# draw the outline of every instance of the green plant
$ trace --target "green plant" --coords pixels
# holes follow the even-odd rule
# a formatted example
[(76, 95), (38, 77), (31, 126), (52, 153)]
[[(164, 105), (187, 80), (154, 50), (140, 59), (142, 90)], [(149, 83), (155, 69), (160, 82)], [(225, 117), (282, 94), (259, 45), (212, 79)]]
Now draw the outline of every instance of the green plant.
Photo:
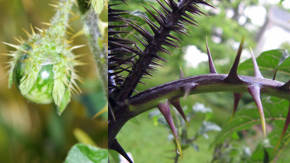
[[(244, 38), (241, 42), (233, 65), (228, 74), (219, 74), (216, 72), (208, 46), (207, 45), (208, 53), (210, 74), (204, 75), (199, 75), (178, 80), (152, 88), (145, 90), (140, 93), (134, 93), (138, 84), (144, 76), (150, 75), (150, 71), (163, 62), (158, 61), (165, 61), (159, 53), (171, 53), (164, 47), (175, 47), (179, 39), (174, 33), (186, 34), (184, 24), (191, 24), (195, 25), (197, 23), (192, 15), (201, 13), (198, 7), (199, 4), (208, 5), (205, 1), (196, 1), (192, 0), (188, 1), (176, 1), (172, 0), (164, 1), (157, 0), (160, 6), (158, 9), (152, 6), (152, 10), (146, 8), (147, 15), (141, 15), (148, 26), (140, 26), (137, 22), (141, 20), (134, 20), (127, 12), (116, 7), (114, 3), (109, 7), (109, 43), (109, 137), (109, 147), (117, 151), (131, 162), (132, 162), (116, 139), (116, 136), (122, 127), (127, 121), (140, 114), (153, 108), (158, 107), (165, 118), (173, 133), (179, 154), (181, 154), (181, 150), (178, 133), (175, 127), (170, 110), (170, 104), (172, 104), (184, 118), (184, 114), (179, 103), (180, 98), (192, 94), (214, 92), (233, 92), (235, 101), (233, 115), (236, 113), (238, 104), (243, 93), (248, 92), (252, 97), (258, 109), (260, 122), (261, 123), (264, 137), (267, 137), (266, 122), (263, 106), (261, 100), (261, 93), (287, 100), (290, 100), (289, 91), (290, 81), (284, 83), (279, 81), (265, 78), (260, 71), (254, 55), (252, 53), (252, 61), (254, 72), (254, 76), (238, 75), (238, 71), (239, 63), (243, 48)], [(126, 30), (134, 30), (141, 35), (136, 36), (139, 42), (132, 41), (130, 35)], [(290, 121), (288, 117), (284, 120), (284, 125), (280, 140), (282, 139), (286, 132)], [(280, 62), (289, 69), (286, 59)]]
[(67, 105), (70, 101), (72, 92), (81, 92), (76, 82), (79, 78), (74, 69), (77, 66), (82, 64), (77, 59), (77, 57), (71, 52), (75, 49), (83, 46), (70, 46), (69, 42), (66, 38), (66, 29), (68, 25), (69, 17), (72, 5), (73, 5), (73, 0), (68, 0), (55, 6), (58, 10), (54, 17), (53, 17), (47, 30), (38, 29), (39, 33), (35, 33), (32, 26), (32, 34), (27, 34), (29, 38), (25, 41), (21, 39), (19, 41), (19, 45), (13, 45), (5, 42), (5, 44), (15, 48), (17, 50), (8, 55), (12, 57), (10, 62), (9, 79), (9, 88), (14, 82), (23, 96), (33, 102), (43, 104), (53, 103), (57, 106), (57, 110), (60, 115), (63, 112)]
[[(9, 86), (10, 87), (14, 84), (25, 98), (37, 104), (54, 104), (57, 109), (57, 113), (61, 115), (71, 100), (73, 93), (80, 94), (81, 90), (78, 85), (80, 78), (77, 74), (76, 67), (85, 64), (80, 61), (83, 55), (77, 55), (73, 54), (73, 50), (83, 47), (83, 45), (72, 46), (74, 38), (82, 34), (86, 35), (88, 40), (90, 49), (94, 55), (100, 78), (93, 85), (93, 90), (90, 82), (87, 82), (82, 85), (83, 90), (87, 89), (91, 90), (78, 95), (79, 101), (83, 103), (89, 113), (94, 119), (101, 118), (105, 119), (107, 110), (106, 98), (107, 76), (107, 26), (108, 22), (107, 17), (107, 1), (103, 0), (100, 7), (99, 1), (77, 0), (59, 0), (58, 4), (51, 4), (57, 10), (54, 16), (49, 23), (44, 23), (49, 26), (46, 30), (35, 27), (37, 33), (32, 26), (32, 35), (27, 32), (28, 38), (25, 40), (21, 39), (17, 39), (19, 45), (15, 45), (8, 43), (4, 43), (16, 49), (16, 51), (11, 52), (7, 55), (10, 57)], [(79, 161), (76, 158), (84, 157), (82, 161), (86, 161), (90, 160), (94, 162), (98, 161), (107, 162), (107, 152), (108, 151), (87, 145), (78, 145), (73, 147), (67, 158), (66, 162)], [(72, 24), (71, 15), (81, 17), (82, 25), (82, 30), (78, 32), (68, 39), (68, 34)], [(57, 135), (57, 129), (52, 128), (52, 133), (60, 137), (63, 133)], [(106, 122), (102, 124), (106, 127)], [(54, 124), (59, 122), (50, 122)], [(100, 87), (98, 83), (102, 83)], [(101, 145), (104, 147), (107, 145)]]

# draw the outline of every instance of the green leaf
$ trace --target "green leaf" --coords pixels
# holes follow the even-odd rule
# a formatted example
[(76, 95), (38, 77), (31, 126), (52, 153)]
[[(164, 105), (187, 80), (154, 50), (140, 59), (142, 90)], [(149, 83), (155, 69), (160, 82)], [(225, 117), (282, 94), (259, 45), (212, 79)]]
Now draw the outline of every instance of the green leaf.
[(120, 160), (119, 153), (113, 150), (109, 150), (109, 157), (110, 163), (120, 163)]
[[(258, 161), (256, 160), (262, 161), (264, 157), (264, 150), (265, 148), (270, 155), (270, 160), (274, 159), (280, 150), (287, 144), (286, 142), (290, 140), (290, 130), (286, 133), (280, 147), (277, 152), (274, 150), (279, 140), (287, 116), (289, 101), (285, 100), (273, 97), (269, 99), (264, 99), (263, 101), (265, 116), (268, 125), (272, 126), (272, 131), (268, 134), (266, 139), (269, 143), (268, 144), (262, 141), (258, 144), (251, 157), (251, 161)], [(255, 125), (260, 125), (260, 121), (258, 112), (254, 105), (250, 105), (250, 108), (239, 108), (239, 109), (235, 117), (223, 126), (222, 132), (219, 133), (216, 138), (214, 144), (222, 143), (227, 139), (232, 139), (232, 135), (237, 132), (242, 130), (251, 129)], [(262, 136), (260, 140), (264, 140)], [(279, 157), (284, 157), (283, 155)]]
[(89, 145), (81, 144), (77, 144), (73, 146), (69, 152), (67, 157), (66, 158), (65, 163), (108, 163), (108, 150), (104, 149), (102, 149)]
[[(290, 75), (290, 58), (286, 51), (282, 49), (274, 49), (276, 50), (272, 50), (266, 51), (260, 54), (257, 58), (257, 62), (261, 70), (274, 72), (277, 71), (288, 74)], [(248, 59), (239, 65), (239, 71), (244, 70), (253, 70), (253, 69), (252, 58)]]
[(283, 63), (279, 65), (278, 70), (279, 68), (279, 71), (289, 72), (290, 74), (290, 57), (288, 56), (283, 62)]
[[(223, 142), (226, 138), (230, 138), (232, 136), (233, 132), (241, 131), (242, 130), (249, 129), (254, 125), (258, 125), (260, 124), (260, 120), (259, 115), (257, 109), (253, 104), (250, 108), (239, 108), (235, 117), (223, 126), (222, 130), (223, 131), (218, 134), (216, 138), (215, 143), (219, 143)], [(278, 121), (280, 127), (283, 127), (283, 123), (285, 122), (288, 111), (288, 101), (284, 100), (276, 100), (276, 98), (270, 98), (275, 100), (274, 101), (264, 100), (263, 99), (263, 103), (265, 116), (267, 123), (271, 123), (275, 125), (274, 122)], [(282, 130), (281, 131), (279, 134), (281, 134)]]
[[(103, 108), (107, 106), (107, 97), (103, 88), (100, 80), (93, 80), (91, 81), (85, 81), (83, 89), (83, 92), (79, 98), (83, 105), (84, 105), (89, 116), (90, 117), (92, 117), (101, 111), (102, 111)], [(105, 111), (105, 114), (102, 114), (102, 116), (106, 116), (107, 115)]]

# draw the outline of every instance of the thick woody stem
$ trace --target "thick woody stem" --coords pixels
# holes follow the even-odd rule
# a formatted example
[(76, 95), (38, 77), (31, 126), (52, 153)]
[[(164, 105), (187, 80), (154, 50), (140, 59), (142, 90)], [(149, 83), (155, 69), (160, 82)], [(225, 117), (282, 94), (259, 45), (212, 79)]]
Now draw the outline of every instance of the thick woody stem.
[(258, 84), (261, 88), (261, 93), (282, 98), (286, 99), (290, 99), (290, 90), (281, 89), (284, 83), (278, 81), (274, 81), (269, 79), (263, 79), (247, 76), (238, 76), (244, 82), (232, 83), (225, 82), (227, 75), (225, 74), (208, 74), (206, 75), (201, 75), (184, 79), (177, 80), (145, 91), (138, 94), (129, 99), (128, 98), (128, 102), (130, 110), (133, 115), (137, 115), (154, 107), (162, 100), (167, 99), (177, 98), (183, 96), (185, 92), (184, 87), (193, 83), (198, 85), (191, 90), (190, 89), (190, 94), (195, 94), (211, 92), (230, 92), (241, 93), (248, 92), (248, 86), (254, 84)]
[(168, 83), (162, 85), (154, 88), (149, 89), (134, 96), (124, 101), (124, 105), (127, 105), (128, 109), (122, 110), (122, 114), (113, 122), (110, 125), (109, 137), (114, 138), (125, 123), (130, 119), (144, 112), (152, 109), (158, 105), (160, 101), (168, 99), (173, 99), (183, 97), (189, 85), (197, 85), (191, 89), (190, 88), (189, 94), (196, 94), (212, 92), (226, 92), (243, 93), (248, 92), (248, 86), (254, 84), (259, 85), (261, 89), (261, 94), (264, 94), (290, 100), (290, 90), (282, 88), (286, 84), (281, 82), (273, 80), (240, 75), (239, 78), (243, 82), (230, 83), (225, 81), (228, 75), (226, 74), (209, 74), (205, 75), (201, 75), (178, 80)]

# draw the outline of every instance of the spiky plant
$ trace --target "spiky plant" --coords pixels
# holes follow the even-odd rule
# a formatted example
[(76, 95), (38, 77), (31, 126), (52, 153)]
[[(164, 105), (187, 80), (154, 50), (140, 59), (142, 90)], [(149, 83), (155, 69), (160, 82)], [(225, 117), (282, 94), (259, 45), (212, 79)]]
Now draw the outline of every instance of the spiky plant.
[(4, 43), (16, 49), (17, 50), (12, 52), (8, 55), (11, 57), (9, 75), (9, 86), (10, 88), (14, 82), (23, 96), (33, 102), (41, 104), (46, 104), (53, 103), (57, 106), (57, 110), (60, 115), (63, 112), (71, 98), (72, 92), (81, 92), (76, 82), (79, 78), (75, 71), (75, 67), (81, 64), (77, 59), (77, 56), (73, 54), (73, 50), (82, 46), (71, 46), (66, 37), (67, 29), (72, 5), (73, 7), (74, 0), (65, 0), (56, 5), (52, 5), (58, 10), (55, 15), (48, 24), (49, 28), (44, 30), (37, 28), (38, 32), (37, 34), (31, 26), (32, 33), (30, 35), (27, 31), (28, 38), (25, 40), (19, 39), (19, 45), (15, 45), (8, 43)]
[[(251, 57), (254, 65), (255, 76), (248, 76), (238, 75), (237, 71), (243, 47), (244, 40), (241, 41), (234, 64), (228, 74), (217, 74), (208, 46), (207, 47), (210, 73), (205, 75), (200, 75), (181, 79), (149, 89), (135, 95), (133, 93), (143, 77), (149, 75), (151, 70), (158, 65), (156, 61), (160, 60), (165, 61), (162, 57), (163, 53), (171, 53), (164, 47), (176, 47), (179, 40), (172, 34), (175, 32), (185, 34), (185, 24), (195, 25), (197, 23), (193, 15), (202, 14), (199, 8), (200, 5), (212, 6), (203, 0), (155, 0), (160, 4), (160, 9), (151, 6), (151, 9), (145, 8), (148, 15), (144, 17), (144, 21), (150, 27), (150, 31), (131, 20), (127, 11), (117, 9), (118, 4), (123, 2), (115, 0), (109, 6), (109, 67), (109, 79), (108, 83), (109, 87), (109, 148), (116, 150), (121, 154), (130, 162), (132, 162), (116, 139), (116, 136), (122, 127), (127, 121), (136, 116), (157, 106), (168, 123), (174, 135), (179, 152), (181, 153), (179, 142), (178, 134), (175, 128), (170, 111), (169, 105), (172, 104), (185, 119), (185, 117), (179, 101), (180, 98), (191, 94), (224, 91), (233, 92), (234, 96), (234, 105), (233, 116), (237, 110), (238, 104), (243, 92), (248, 92), (252, 97), (257, 106), (261, 121), (264, 137), (267, 133), (263, 108), (260, 97), (261, 93), (290, 100), (290, 81), (285, 83), (263, 77), (259, 69), (254, 56)], [(127, 33), (131, 28), (141, 35), (140, 43), (144, 46), (144, 49), (138, 47), (137, 42), (122, 38), (123, 33)], [(281, 137), (282, 138), (286, 131), (290, 122), (289, 112)]]

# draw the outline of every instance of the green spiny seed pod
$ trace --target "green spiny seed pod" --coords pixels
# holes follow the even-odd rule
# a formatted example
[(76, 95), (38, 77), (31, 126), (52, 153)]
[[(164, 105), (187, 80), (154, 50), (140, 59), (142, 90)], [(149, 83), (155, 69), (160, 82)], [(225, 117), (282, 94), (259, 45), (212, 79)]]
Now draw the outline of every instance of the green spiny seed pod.
[(53, 102), (57, 107), (58, 114), (61, 114), (64, 110), (69, 102), (70, 102), (72, 91), (78, 92), (80, 91), (76, 83), (77, 75), (74, 70), (75, 66), (82, 64), (77, 61), (75, 56), (73, 55), (72, 50), (82, 46), (71, 47), (66, 39), (66, 29), (68, 25), (70, 11), (73, 4), (73, 0), (67, 0), (62, 2), (61, 2), (56, 6), (57, 12), (51, 21), (50, 26), (47, 30), (43, 30), (39, 29), (40, 34), (36, 34), (32, 29), (32, 34), (29, 34), (29, 37), (27, 41), (19, 41), (21, 45), (14, 45), (7, 43), (6, 44), (17, 49), (14, 53), (8, 54), (13, 58), (10, 62), (9, 81), (9, 88), (14, 82), (22, 95), (33, 102), (41, 104), (48, 104)]

